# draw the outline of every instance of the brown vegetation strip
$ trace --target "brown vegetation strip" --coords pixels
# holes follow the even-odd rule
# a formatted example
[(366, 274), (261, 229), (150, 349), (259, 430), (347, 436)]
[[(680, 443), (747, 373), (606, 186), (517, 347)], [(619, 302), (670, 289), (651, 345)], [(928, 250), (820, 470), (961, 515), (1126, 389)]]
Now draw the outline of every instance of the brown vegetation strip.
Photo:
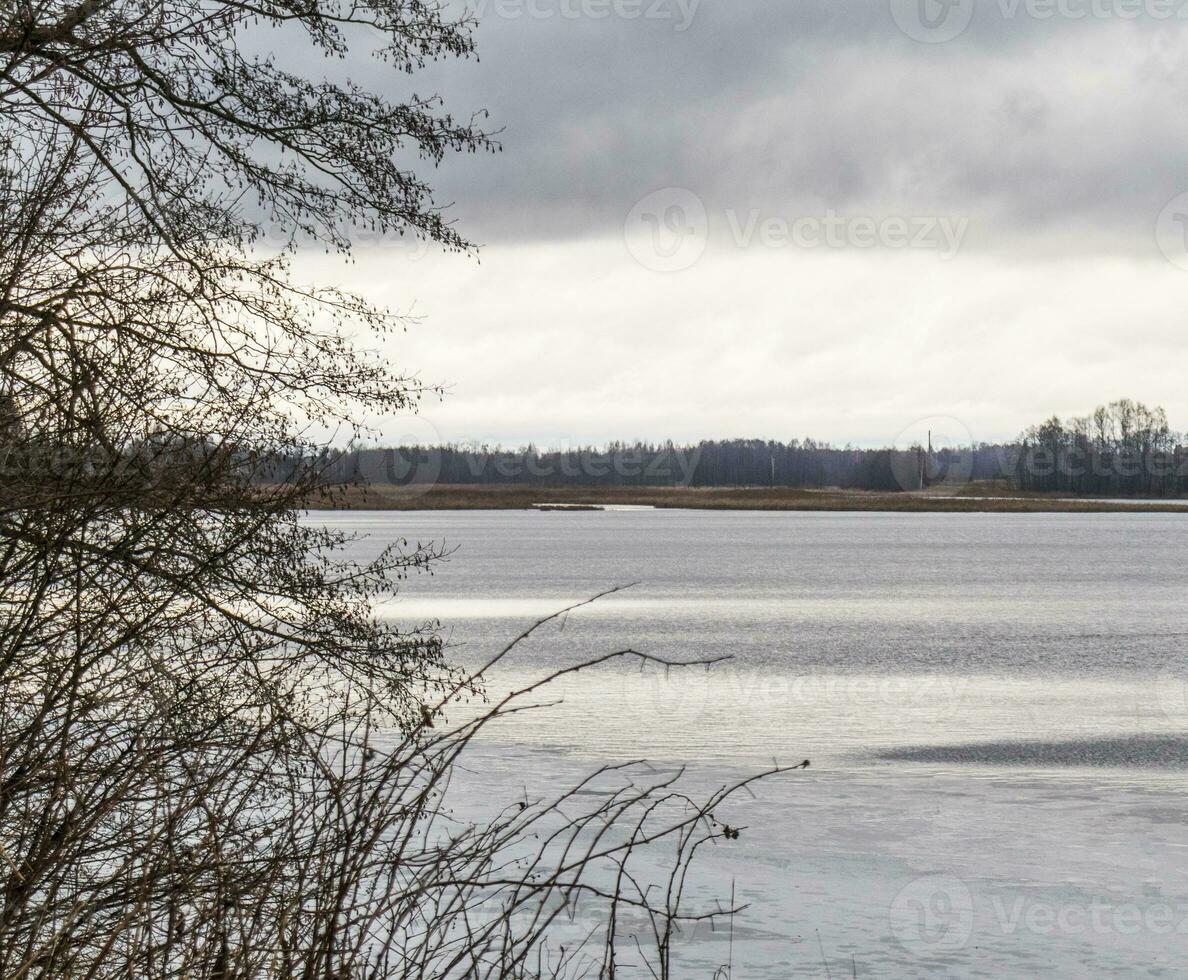
[(632, 505), (692, 509), (804, 511), (991, 512), (1188, 512), (1188, 507), (1174, 503), (1126, 504), (1093, 499), (1071, 500), (1035, 494), (986, 498), (989, 487), (973, 485), (962, 490), (963, 495), (770, 488), (527, 487), (511, 485), (438, 485), (427, 487), (372, 486), (338, 486), (328, 489), (314, 509), (391, 510), (496, 510), (529, 509), (538, 504)]

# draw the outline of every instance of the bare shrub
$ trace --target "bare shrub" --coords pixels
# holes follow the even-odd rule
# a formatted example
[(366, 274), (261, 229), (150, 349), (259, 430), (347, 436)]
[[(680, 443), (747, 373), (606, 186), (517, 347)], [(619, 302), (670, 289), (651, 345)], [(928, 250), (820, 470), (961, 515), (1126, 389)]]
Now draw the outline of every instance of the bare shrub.
[[(724, 834), (707, 807), (689, 803), (668, 783), (642, 783), (631, 768), (602, 770), (576, 789), (518, 803), (488, 820), (457, 820), (444, 800), (459, 759), (490, 720), (521, 709), (513, 698), (452, 729), (435, 719), (438, 708), (481, 695), (483, 677), (451, 668), (432, 623), (402, 628), (378, 619), (372, 604), (439, 557), (433, 545), (408, 541), (361, 565), (342, 561), (343, 534), (302, 524), (300, 510), (323, 491), (318, 463), (296, 466), (265, 488), (262, 474), (279, 459), (318, 460), (333, 432), (350, 439), (365, 416), (412, 408), (429, 389), (365, 350), (404, 322), (354, 294), (294, 282), (287, 263), (299, 239), (347, 253), (355, 230), (419, 235), (450, 250), (470, 248), (434, 203), (420, 171), (452, 152), (494, 148), (475, 121), (456, 122), (434, 98), (387, 99), (354, 85), (300, 73), (310, 56), (367, 52), (410, 74), (430, 59), (470, 54), (470, 25), (421, 0), (21, 0), (0, 14), (0, 442), (0, 977), (392, 977), (613, 975), (624, 943), (646, 950), (655, 973), (666, 976), (686, 871), (698, 848)], [(551, 938), (574, 909), (595, 909), (589, 941), (560, 948)], [(652, 889), (636, 861), (655, 848), (669, 848), (669, 873)], [(273, 45), (294, 62), (249, 53)]]

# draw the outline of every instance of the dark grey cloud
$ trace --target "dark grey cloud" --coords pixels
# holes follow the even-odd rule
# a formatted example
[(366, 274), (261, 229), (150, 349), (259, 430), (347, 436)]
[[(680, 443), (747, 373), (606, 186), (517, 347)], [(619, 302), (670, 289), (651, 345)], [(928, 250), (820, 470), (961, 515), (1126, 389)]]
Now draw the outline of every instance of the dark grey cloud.
[(468, 0), (478, 14), (479, 63), (443, 63), (415, 82), (419, 91), (439, 90), (457, 113), (485, 107), (503, 132), (501, 155), (448, 161), (437, 178), (440, 194), (462, 226), (484, 243), (590, 237), (621, 233), (624, 217), (639, 197), (668, 185), (689, 188), (705, 200), (712, 226), (728, 209), (789, 218), (830, 208), (877, 213), (945, 213), (970, 217), (972, 242), (1016, 246), (1018, 237), (1049, 237), (1077, 247), (1108, 248), (1149, 244), (1154, 221), (1165, 201), (1188, 187), (1188, 131), (1179, 108), (1188, 75), (1188, 0), (979, 0), (966, 30), (947, 43), (921, 43), (896, 26), (891, 0), (793, 0), (681, 0), (638, 0), (645, 7), (666, 1), (669, 16), (626, 19), (613, 13), (620, 0)]

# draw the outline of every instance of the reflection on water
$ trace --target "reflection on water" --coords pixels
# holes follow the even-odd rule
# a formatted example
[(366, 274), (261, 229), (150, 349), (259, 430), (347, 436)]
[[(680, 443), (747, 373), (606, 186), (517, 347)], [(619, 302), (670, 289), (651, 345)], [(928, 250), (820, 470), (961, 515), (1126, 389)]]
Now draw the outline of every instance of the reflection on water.
[(535, 700), (564, 702), (507, 720), (477, 744), (456, 782), (461, 803), (479, 810), (579, 781), (602, 758), (649, 757), (663, 772), (682, 762), (692, 793), (710, 792), (751, 766), (812, 759), (812, 768), (762, 783), (730, 807), (730, 822), (746, 829), (741, 840), (700, 853), (706, 896), (734, 895), (749, 908), (730, 931), (684, 936), (676, 976), (711, 977), (729, 955), (736, 978), (955, 976), (1180, 976), (1188, 953), (1188, 823), (1183, 806), (1184, 732), (1188, 732), (1188, 671), (1185, 667), (1188, 520), (1177, 514), (769, 514), (661, 511), (650, 513), (358, 513), (311, 516), (372, 534), (354, 549), (360, 558), (397, 537), (444, 541), (460, 550), (433, 578), (415, 579), (382, 612), (399, 620), (441, 619), (457, 660), (478, 664), (539, 617), (619, 583), (641, 584), (554, 622), (515, 651), (491, 678), (493, 695), (523, 686), (551, 669), (629, 646), (671, 659), (733, 658), (715, 667), (668, 671), (619, 661), (565, 680)]
[(1152, 768), (1177, 770), (1188, 769), (1188, 737), (1181, 735), (1154, 736), (1144, 735), (1119, 738), (1088, 738), (1066, 741), (1033, 741), (991, 742), (949, 746), (932, 746), (893, 750), (880, 755), (884, 760), (985, 764), (1050, 769), (1076, 767)]
[(618, 584), (638, 583), (551, 623), (522, 646), (492, 675), (493, 693), (525, 685), (548, 669), (630, 647), (675, 660), (732, 658), (722, 665), (672, 672), (622, 663), (566, 679), (551, 693), (565, 703), (520, 718), (499, 736), (528, 745), (560, 745), (583, 754), (705, 760), (792, 761), (808, 756), (847, 767), (868, 763), (887, 747), (1024, 739), (1043, 741), (1188, 731), (1188, 671), (1185, 667), (1188, 521), (1175, 514), (1043, 515), (656, 512), (622, 513), (358, 513), (316, 516), (370, 535), (354, 547), (360, 557), (397, 537), (443, 541), (459, 549), (432, 579), (414, 579), (380, 614), (411, 623), (436, 618), (447, 631), (456, 660), (479, 664), (533, 621)]
[[(666, 672), (649, 666), (641, 670), (604, 668), (553, 684), (543, 701), (561, 700), (491, 730), (507, 741), (527, 745), (556, 745), (586, 756), (754, 764), (797, 762), (806, 757), (835, 768), (877, 765), (880, 752), (888, 748), (1021, 738), (1067, 740), (1105, 735), (1170, 734), (1188, 729), (1188, 711), (1175, 709), (1179, 688), (1155, 679), (1036, 680), (1032, 678), (983, 675), (969, 677), (941, 674), (891, 675), (809, 673), (768, 675), (721, 666)], [(491, 694), (502, 694), (527, 685), (539, 675), (526, 669), (496, 672)], [(1129, 756), (1118, 765), (1134, 765)], [(940, 761), (963, 761), (954, 755)]]

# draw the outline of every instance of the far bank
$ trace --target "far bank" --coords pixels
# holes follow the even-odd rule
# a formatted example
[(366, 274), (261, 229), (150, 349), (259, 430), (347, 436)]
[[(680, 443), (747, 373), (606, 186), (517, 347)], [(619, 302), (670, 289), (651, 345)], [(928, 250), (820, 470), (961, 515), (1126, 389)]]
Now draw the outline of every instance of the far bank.
[(969, 483), (957, 488), (936, 488), (921, 492), (888, 492), (770, 487), (527, 487), (520, 485), (338, 485), (329, 487), (310, 509), (327, 510), (498, 510), (558, 509), (596, 509), (601, 506), (640, 506), (662, 508), (718, 510), (976, 512), (1188, 512), (1188, 500), (1165, 498), (1108, 499), (1022, 492), (997, 484)]

